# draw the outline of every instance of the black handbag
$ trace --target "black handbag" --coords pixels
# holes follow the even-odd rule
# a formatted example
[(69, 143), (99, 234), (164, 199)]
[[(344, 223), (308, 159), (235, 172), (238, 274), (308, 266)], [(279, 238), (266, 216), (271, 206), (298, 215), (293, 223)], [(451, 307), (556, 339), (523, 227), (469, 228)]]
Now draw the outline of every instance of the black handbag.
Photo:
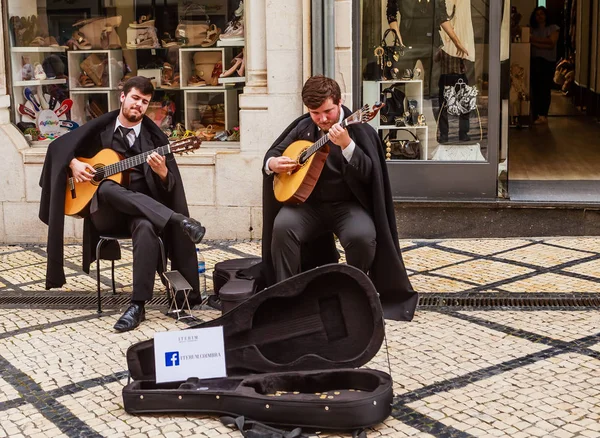
[[(420, 141), (414, 133), (408, 130), (395, 130), (387, 134), (383, 141), (383, 142), (386, 147), (386, 159), (415, 160), (421, 159), (421, 152)], [(400, 140), (396, 138), (397, 133), (396, 131), (409, 133), (413, 138), (410, 140)], [(393, 133), (393, 135), (389, 135)]]
[(396, 125), (396, 118), (403, 118), (404, 114), (408, 107), (406, 95), (403, 90), (404, 88), (404, 84), (395, 84), (381, 91), (380, 101), (385, 104), (380, 111), (380, 125)]
[[(384, 79), (400, 79), (403, 74), (401, 59), (404, 55), (404, 48), (401, 44), (397, 34), (394, 30), (388, 28), (385, 32), (379, 47), (375, 49), (375, 54), (377, 57), (379, 52), (381, 58), (379, 59), (381, 62), (382, 75)], [(394, 37), (393, 45), (388, 45), (386, 40), (389, 33), (391, 33)]]

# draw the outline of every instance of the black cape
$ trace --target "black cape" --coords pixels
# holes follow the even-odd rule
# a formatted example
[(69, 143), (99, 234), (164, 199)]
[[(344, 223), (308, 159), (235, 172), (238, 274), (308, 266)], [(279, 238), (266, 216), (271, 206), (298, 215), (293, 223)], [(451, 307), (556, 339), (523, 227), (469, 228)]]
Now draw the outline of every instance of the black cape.
[[(48, 227), (46, 289), (61, 287), (66, 283), (64, 271), (64, 205), (68, 165), (74, 157), (92, 157), (102, 149), (103, 145), (110, 146), (119, 109), (105, 114), (87, 123), (81, 127), (56, 139), (49, 145), (40, 179), (41, 195), (39, 217)], [(168, 256), (171, 261), (171, 269), (180, 271), (193, 288), (190, 304), (198, 298), (199, 284), (195, 246), (180, 228), (169, 224), (163, 231), (163, 238)], [(146, 180), (154, 198), (176, 212), (189, 216), (187, 203), (180, 173), (173, 155), (169, 154), (167, 158), (167, 167), (175, 180), (174, 188), (166, 195), (157, 188), (157, 182), (150, 167), (144, 165)], [(142, 123), (141, 147), (144, 152), (169, 143), (168, 139), (152, 120), (144, 116)], [(82, 268), (88, 274), (90, 265), (95, 259), (95, 247), (100, 238), (89, 217), (84, 219), (83, 251)], [(106, 258), (119, 258), (118, 247), (107, 247)]]
[[(359, 201), (370, 214), (375, 224), (377, 235), (376, 255), (369, 274), (380, 296), (386, 319), (411, 321), (418, 301), (418, 295), (413, 289), (406, 272), (400, 250), (393, 203), (387, 169), (381, 142), (375, 130), (367, 124), (356, 124), (348, 127), (349, 134), (359, 148), (372, 160), (372, 181), (366, 186), (355, 178), (349, 164), (345, 162), (344, 179)], [(275, 282), (271, 253), (271, 240), (274, 220), (282, 205), (275, 199), (273, 189), (273, 175), (266, 175), (264, 168), (267, 159), (273, 156), (279, 156), (282, 142), (297, 125), (301, 128), (317, 129), (307, 113), (294, 121), (275, 141), (266, 154), (263, 164), (263, 202), (262, 263), (240, 273), (240, 277), (260, 279), (260, 285), (269, 286)], [(334, 237), (332, 233), (327, 233), (302, 247), (302, 270), (338, 261), (339, 255), (335, 247)], [(346, 117), (352, 113), (348, 108), (343, 107)]]

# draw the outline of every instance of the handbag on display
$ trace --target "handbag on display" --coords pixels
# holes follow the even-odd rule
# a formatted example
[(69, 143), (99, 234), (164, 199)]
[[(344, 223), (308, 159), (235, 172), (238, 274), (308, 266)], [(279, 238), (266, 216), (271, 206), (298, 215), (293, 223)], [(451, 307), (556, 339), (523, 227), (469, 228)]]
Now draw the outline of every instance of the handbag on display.
[[(434, 151), (431, 159), (435, 161), (487, 161), (481, 152), (481, 147), (480, 143), (483, 139), (483, 132), (481, 116), (477, 105), (475, 104), (473, 109), (476, 111), (479, 124), (480, 135), (479, 142), (466, 144), (457, 143), (439, 144)], [(439, 119), (446, 102), (444, 102), (441, 107), (438, 115), (436, 133), (439, 128)]]
[(448, 85), (444, 87), (444, 98), (448, 110), (448, 114), (457, 116), (469, 113), (477, 108), (476, 97), (477, 99), (478, 91), (475, 86), (471, 86), (467, 84), (461, 79), (454, 85)]
[(392, 138), (392, 132), (388, 133), (384, 139), (383, 142), (386, 147), (386, 159), (418, 160), (421, 159), (421, 146), (420, 141), (414, 133), (408, 130), (395, 130), (393, 135), (394, 137), (401, 132), (410, 134), (413, 139), (400, 140), (396, 138)]
[(406, 96), (403, 90), (404, 86), (403, 84), (395, 84), (381, 91), (381, 101), (385, 104), (380, 111), (380, 125), (395, 125), (396, 121), (396, 118), (402, 118), (405, 112), (408, 108), (408, 104)]
[(122, 20), (122, 16), (118, 15), (111, 17), (97, 17), (76, 22), (73, 26), (74, 27), (82, 26), (77, 30), (91, 45), (91, 49), (112, 49), (121, 48), (121, 42), (118, 34), (116, 28), (120, 26)]
[[(403, 72), (402, 64), (400, 60), (404, 55), (404, 49), (395, 31), (391, 29), (387, 29), (384, 34), (379, 46), (374, 51), (381, 69), (383, 79), (398, 79), (402, 76)], [(393, 44), (388, 45), (387, 38), (390, 33), (394, 36)]]
[[(179, 23), (175, 31), (175, 38), (184, 46), (200, 46), (206, 39), (210, 24), (210, 20), (206, 12), (205, 7), (197, 4), (190, 4), (185, 10)], [(196, 19), (194, 14), (203, 15), (205, 19)]]
[(105, 73), (107, 60), (106, 55), (102, 56), (94, 53), (87, 57), (80, 63), (80, 67), (83, 72), (93, 81), (96, 86), (106, 85), (106, 77)]

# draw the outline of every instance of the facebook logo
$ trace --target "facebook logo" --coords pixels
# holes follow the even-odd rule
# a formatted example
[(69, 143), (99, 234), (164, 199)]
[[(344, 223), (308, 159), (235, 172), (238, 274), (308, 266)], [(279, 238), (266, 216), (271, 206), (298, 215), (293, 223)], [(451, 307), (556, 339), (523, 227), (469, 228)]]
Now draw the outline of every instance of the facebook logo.
[(165, 355), (165, 363), (166, 367), (176, 366), (180, 366), (179, 352), (166, 352)]

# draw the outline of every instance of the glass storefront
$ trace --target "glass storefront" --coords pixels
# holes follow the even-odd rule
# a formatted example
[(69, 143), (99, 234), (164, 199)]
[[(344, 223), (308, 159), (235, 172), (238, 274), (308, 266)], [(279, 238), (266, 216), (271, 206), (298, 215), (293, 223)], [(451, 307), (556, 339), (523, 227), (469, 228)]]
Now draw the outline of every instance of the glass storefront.
[(363, 75), (362, 100), (366, 102), (381, 100), (387, 104), (379, 117), (372, 122), (386, 146), (386, 156), (390, 160), (453, 161), (485, 161), (489, 158), (488, 129), (489, 11), (484, 2), (465, 0), (362, 0), (362, 71)]
[(106, 0), (99, 2), (88, 0), (8, 0), (9, 46), (14, 122), (30, 141), (49, 141), (105, 113), (119, 108), (120, 88), (129, 77), (139, 75), (150, 78), (156, 89), (147, 114), (172, 140), (194, 134), (200, 136), (208, 146), (218, 147), (221, 142), (239, 142), (239, 114), (238, 99), (245, 81), (245, 63), (244, 6), (242, 0), (199, 0), (194, 2), (169, 0), (163, 2)]

